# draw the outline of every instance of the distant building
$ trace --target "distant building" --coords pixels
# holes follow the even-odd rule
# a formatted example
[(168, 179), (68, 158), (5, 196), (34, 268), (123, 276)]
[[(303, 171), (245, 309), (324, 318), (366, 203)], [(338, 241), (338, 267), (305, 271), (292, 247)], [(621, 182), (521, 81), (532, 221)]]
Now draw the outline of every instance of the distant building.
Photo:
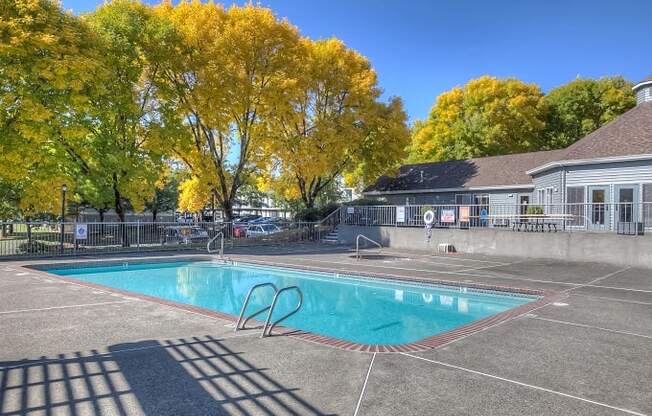
[(652, 76), (633, 86), (637, 99), (637, 106), (566, 148), (559, 150), (410, 165), (402, 166), (397, 177), (382, 177), (363, 192), (365, 196), (385, 199), (393, 205), (436, 204), (473, 204), (490, 207), (500, 206), (503, 213), (522, 213), (528, 205), (536, 204), (546, 209), (574, 213), (585, 218), (592, 228), (612, 229), (616, 223), (638, 221), (652, 227)]

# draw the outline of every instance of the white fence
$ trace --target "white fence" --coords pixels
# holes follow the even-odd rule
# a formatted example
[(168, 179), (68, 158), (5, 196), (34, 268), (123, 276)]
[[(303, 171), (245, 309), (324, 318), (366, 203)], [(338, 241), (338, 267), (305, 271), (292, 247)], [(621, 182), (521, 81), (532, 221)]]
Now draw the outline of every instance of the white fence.
[(330, 224), (306, 222), (290, 222), (280, 223), (275, 227), (265, 229), (251, 228), (244, 224), (222, 223), (197, 223), (189, 224), (152, 222), (74, 223), (32, 223), (18, 222), (0, 223), (0, 258), (31, 257), (94, 254), (120, 252), (172, 250), (205, 249), (208, 241), (220, 232), (224, 233), (226, 246), (271, 245), (318, 241), (334, 227)]
[(372, 226), (425, 227), (424, 216), (428, 211), (432, 211), (432, 228), (468, 228), (491, 227), (522, 231), (616, 231), (629, 234), (641, 234), (645, 228), (652, 228), (652, 203), (581, 203), (583, 204), (527, 205), (501, 204), (471, 205), (418, 205), (396, 206), (356, 206), (342, 207), (340, 211), (340, 223), (349, 225)]

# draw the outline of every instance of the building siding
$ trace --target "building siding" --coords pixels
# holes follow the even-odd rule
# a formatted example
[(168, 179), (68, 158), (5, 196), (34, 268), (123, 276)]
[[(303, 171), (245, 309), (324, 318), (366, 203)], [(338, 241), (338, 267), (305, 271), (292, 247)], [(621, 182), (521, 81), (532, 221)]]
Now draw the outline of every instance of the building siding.
[(474, 195), (489, 195), (489, 204), (495, 208), (490, 209), (491, 214), (511, 214), (516, 213), (516, 209), (520, 196), (529, 196), (532, 202), (532, 192), (528, 189), (517, 188), (512, 190), (467, 191), (449, 192), (435, 193), (437, 192), (401, 194), (391, 194), (382, 196), (387, 203), (391, 205), (406, 205), (409, 198), (409, 205), (429, 205), (427, 204), (440, 205), (455, 204), (455, 200), (456, 195), (467, 195), (471, 197)]
[(601, 184), (648, 183), (652, 183), (652, 161), (632, 161), (630, 162), (625, 162), (567, 167), (566, 182), (567, 186), (573, 186), (597, 184)]
[(552, 204), (558, 204), (563, 203), (564, 198), (563, 189), (563, 174), (561, 169), (554, 169), (534, 176), (533, 181), (535, 188), (532, 202), (538, 204), (544, 204), (546, 201), (539, 201), (538, 198), (537, 190), (541, 189), (552, 188)]
[(644, 87), (639, 89), (636, 94), (637, 96), (637, 104), (640, 104), (644, 102), (652, 101), (652, 86), (646, 86)]

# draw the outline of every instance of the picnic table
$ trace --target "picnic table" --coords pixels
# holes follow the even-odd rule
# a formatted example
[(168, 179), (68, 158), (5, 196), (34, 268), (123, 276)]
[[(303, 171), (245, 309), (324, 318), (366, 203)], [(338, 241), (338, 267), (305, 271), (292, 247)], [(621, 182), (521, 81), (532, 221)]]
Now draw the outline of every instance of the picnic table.
[(548, 232), (558, 231), (558, 223), (573, 219), (575, 217), (571, 214), (507, 214), (505, 215), (491, 215), (487, 218), (494, 220), (514, 220), (512, 224), (512, 231), (538, 232), (544, 232), (547, 228)]

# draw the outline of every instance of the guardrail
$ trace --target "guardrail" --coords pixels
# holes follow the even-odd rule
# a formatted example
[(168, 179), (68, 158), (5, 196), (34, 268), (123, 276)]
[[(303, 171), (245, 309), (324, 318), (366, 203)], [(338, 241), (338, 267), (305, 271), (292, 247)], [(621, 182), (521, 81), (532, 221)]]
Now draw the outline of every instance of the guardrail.
[[(515, 230), (541, 229), (559, 231), (618, 231), (625, 227), (639, 229), (652, 228), (652, 202), (638, 203), (595, 203), (529, 205), (505, 204), (453, 204), (389, 206), (358, 206), (344, 207), (340, 209), (340, 223), (345, 225), (372, 226), (425, 227), (424, 214), (431, 210), (433, 219), (430, 225), (434, 228), (497, 228)], [(529, 228), (528, 224), (535, 224)]]
[(321, 223), (307, 222), (283, 222), (274, 227), (255, 229), (250, 225), (234, 223), (222, 223), (200, 222), (193, 223), (133, 222), (116, 223), (32, 222), (0, 222), (0, 258), (41, 257), (143, 251), (206, 249), (208, 242), (222, 233), (221, 245), (227, 243), (233, 246), (281, 245), (305, 242), (318, 242), (322, 233)]

